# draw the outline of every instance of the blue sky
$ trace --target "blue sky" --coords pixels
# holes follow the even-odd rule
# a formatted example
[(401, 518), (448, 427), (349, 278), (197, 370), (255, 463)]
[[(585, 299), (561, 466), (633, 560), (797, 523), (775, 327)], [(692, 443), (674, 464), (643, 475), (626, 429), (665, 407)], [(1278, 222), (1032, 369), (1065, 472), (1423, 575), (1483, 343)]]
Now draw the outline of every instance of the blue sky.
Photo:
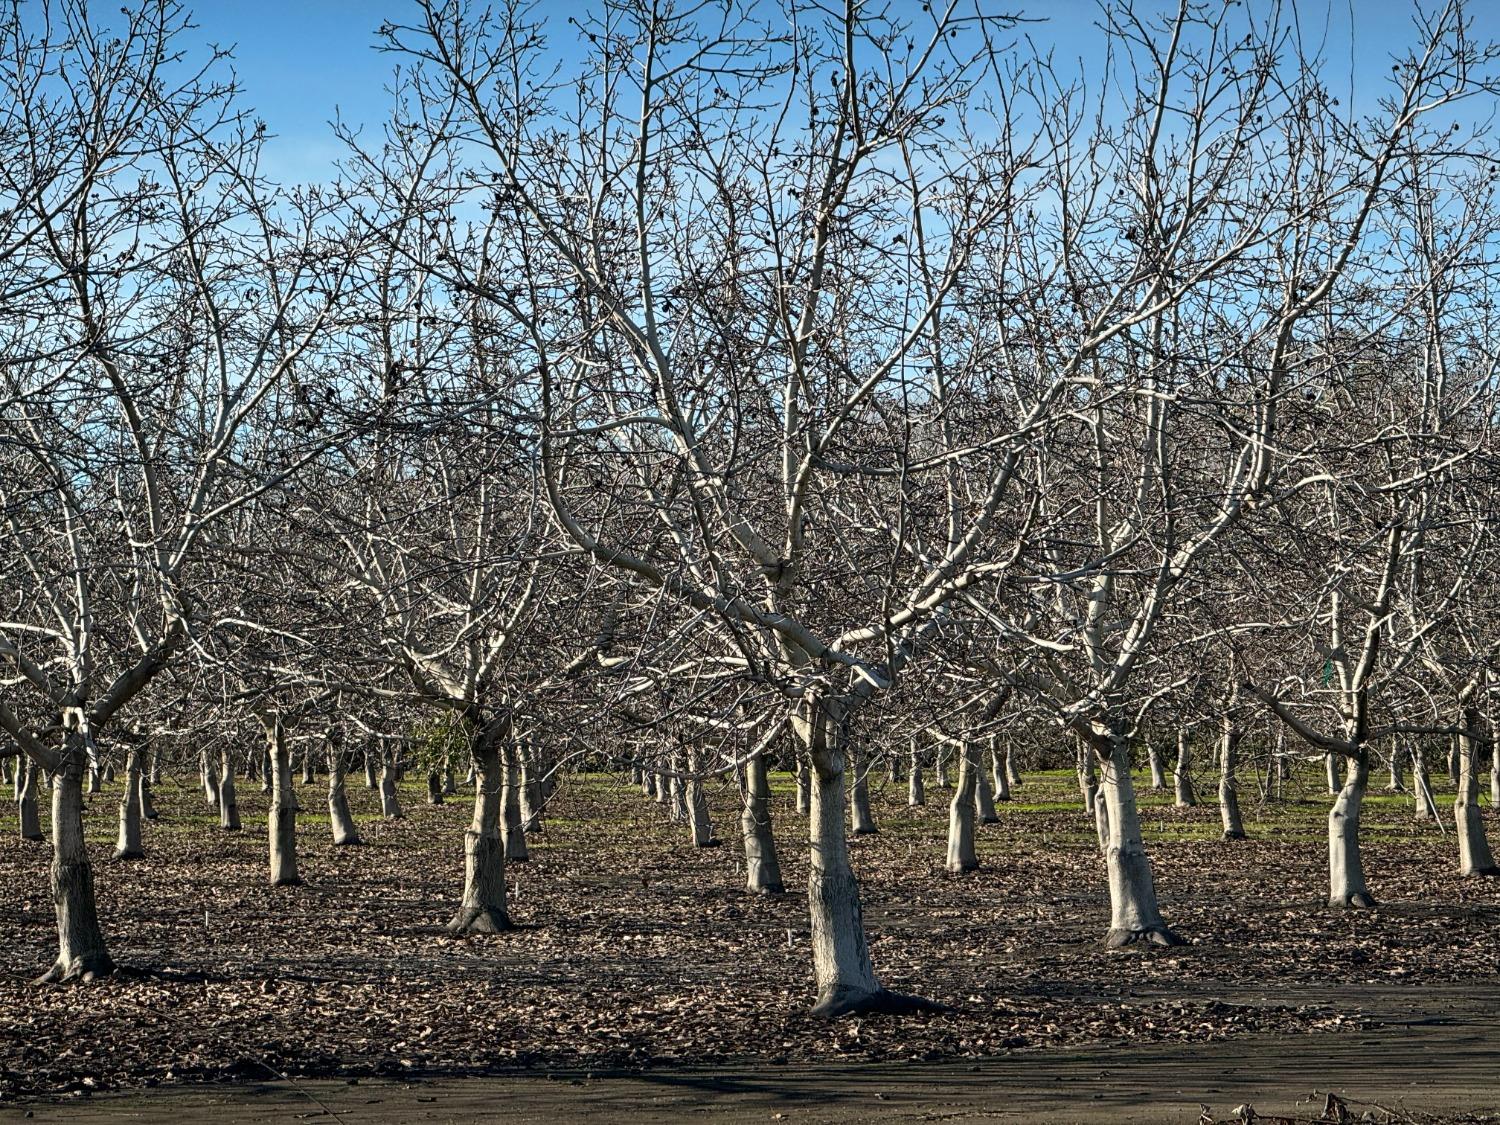
[[(193, 5), (200, 40), (233, 46), (247, 104), (254, 106), (276, 136), (265, 156), (269, 173), (282, 181), (326, 178), (338, 153), (328, 125), (337, 108), (347, 120), (377, 127), (387, 111), (386, 85), (396, 60), (373, 49), (376, 28), (386, 19), (399, 19), (410, 10), (406, 0), (201, 0)], [(1388, 71), (1388, 56), (1408, 35), (1411, 7), (1407, 0), (1305, 0), (1299, 5), (1304, 28), (1318, 33), (1326, 22), (1340, 47), (1333, 54), (1336, 65), (1348, 52), (1348, 28), (1354, 27), (1354, 66), (1362, 94), (1370, 95)], [(1000, 3), (982, 2), (996, 10), (1018, 11), (1043, 21), (1027, 29), (1038, 45), (1055, 47), (1059, 61), (1082, 58), (1086, 72), (1099, 55), (1102, 38), (1094, 24), (1100, 8), (1096, 0), (1010, 0)], [(567, 44), (566, 16), (588, 9), (588, 0), (552, 0), (544, 9), (560, 30), (556, 43)], [(1478, 33), (1500, 36), (1500, 3), (1483, 0), (1473, 6), (1479, 17)], [(1139, 0), (1142, 8), (1168, 6), (1165, 0)], [(918, 6), (921, 0), (894, 0), (893, 7)]]

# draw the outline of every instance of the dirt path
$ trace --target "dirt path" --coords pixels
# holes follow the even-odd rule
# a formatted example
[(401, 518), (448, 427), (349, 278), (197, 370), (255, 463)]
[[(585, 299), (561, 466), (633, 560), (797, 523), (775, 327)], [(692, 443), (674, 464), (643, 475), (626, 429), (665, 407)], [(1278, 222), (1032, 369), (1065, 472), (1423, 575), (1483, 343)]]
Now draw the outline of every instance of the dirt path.
[(170, 1089), (29, 1105), (0, 1111), (0, 1120), (20, 1120), (29, 1108), (35, 1121), (76, 1123), (211, 1119), (221, 1125), (253, 1125), (326, 1119), (357, 1123), (508, 1121), (513, 1122), (781, 1121), (805, 1123), (908, 1121), (1197, 1122), (1202, 1104), (1219, 1120), (1231, 1119), (1234, 1107), (1249, 1101), (1259, 1113), (1316, 1117), (1329, 1089), (1346, 1099), (1355, 1116), (1377, 1107), (1431, 1115), (1500, 1113), (1500, 1023), (1482, 1003), (1351, 1035), (1241, 1037), (1227, 1043), (1096, 1048), (1059, 1052), (1017, 1052), (1006, 1057), (959, 1063), (708, 1071), (678, 1070), (625, 1076), (525, 1075), (404, 1083), (366, 1079), (354, 1085), (332, 1080)]

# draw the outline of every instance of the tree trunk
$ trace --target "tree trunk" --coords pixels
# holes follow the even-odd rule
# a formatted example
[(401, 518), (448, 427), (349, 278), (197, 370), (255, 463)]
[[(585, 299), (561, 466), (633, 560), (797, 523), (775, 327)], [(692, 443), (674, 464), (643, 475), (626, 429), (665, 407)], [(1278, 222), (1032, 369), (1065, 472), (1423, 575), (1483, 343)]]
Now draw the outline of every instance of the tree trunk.
[(1337, 763), (1337, 755), (1331, 752), (1325, 755), (1325, 763), (1327, 790), (1330, 795), (1335, 795), (1341, 792), (1341, 787), (1338, 780)]
[[(973, 760), (973, 772), (975, 776), (975, 801), (974, 810), (978, 824), (994, 824), (1000, 822), (995, 803), (995, 794), (992, 788), (990, 773), (985, 767), (984, 761), (985, 755), (976, 744), (968, 752)], [(988, 755), (993, 763), (994, 757), (992, 746)]]
[(346, 764), (342, 746), (331, 746), (328, 755), (328, 802), (332, 839), (335, 846), (358, 846), (361, 842), (349, 805), (346, 786)]
[(219, 780), (217, 774), (217, 768), (209, 751), (205, 749), (200, 752), (200, 776), (206, 804), (210, 809), (217, 810), (219, 803)]
[(1492, 807), (1500, 807), (1500, 731), (1496, 730), (1495, 725), (1491, 723), (1491, 738), (1490, 799)]
[(99, 793), (101, 788), (101, 772), (97, 765), (89, 768), (87, 772), (87, 794), (94, 795)]
[(810, 832), (809, 901), (813, 966), (818, 995), (812, 1014), (829, 1018), (865, 1010), (879, 1004), (883, 991), (873, 972), (863, 925), (858, 883), (850, 865), (846, 832), (844, 783), (847, 728), (842, 704), (832, 700), (815, 698), (805, 704), (794, 722), (810, 757)]
[(944, 789), (951, 788), (948, 761), (948, 751), (946, 745), (940, 744), (936, 747), (935, 756), (934, 783), (937, 788)]
[(1222, 732), (1220, 746), (1220, 777), (1218, 794), (1224, 840), (1243, 840), (1245, 836), (1238, 799), (1237, 767), (1238, 751), (1242, 735), (1234, 726), (1232, 719), (1227, 714), (1222, 717)]
[[(515, 862), (528, 862), (529, 850), (525, 836), (524, 823), (521, 808), (521, 772), (518, 749), (512, 745), (505, 750), (503, 759), (504, 781), (502, 794), (504, 843), (505, 859)], [(648, 782), (652, 775), (648, 773)]]
[(308, 785), (316, 784), (315, 762), (312, 748), (310, 744), (303, 755), (302, 785)]
[(436, 806), (442, 805), (444, 800), (442, 778), (440, 770), (433, 768), (427, 771), (427, 803)]
[(686, 802), (693, 845), (702, 848), (721, 846), (713, 834), (707, 798), (700, 773), (700, 761), (696, 749), (688, 752), (688, 764), (690, 776), (686, 780)]
[(81, 978), (86, 981), (111, 973), (115, 966), (107, 951), (96, 909), (93, 874), (87, 852), (83, 822), (83, 780), (88, 756), (80, 733), (67, 733), (63, 767), (53, 778), (52, 805), (52, 829), (54, 852), (50, 875), (59, 936), (59, 957), (51, 969), (37, 983), (49, 983)]
[(979, 864), (975, 848), (975, 829), (978, 769), (972, 742), (966, 739), (960, 748), (958, 777), (949, 809), (949, 826), (946, 868), (951, 874), (978, 870)]
[(998, 739), (993, 736), (990, 741), (990, 755), (994, 801), (1007, 802), (1011, 800), (1009, 771), (1007, 767), (1008, 745), (1005, 752), (1001, 751)]
[(142, 814), (145, 820), (158, 820), (158, 813), (154, 805), (153, 790), (158, 774), (158, 756), (154, 750), (148, 747), (143, 753), (143, 767), (138, 784)]
[(476, 779), (473, 820), (465, 834), (465, 880), (462, 904), (447, 928), (453, 933), (496, 933), (510, 929), (506, 898), (505, 867), (505, 842), (501, 832), (500, 811), (504, 778), (497, 738), (490, 732), (475, 730), (472, 748)]
[(127, 751), (126, 780), (121, 797), (117, 843), (113, 858), (117, 860), (143, 859), (142, 821), (139, 784), (141, 774), (140, 751), (131, 746)]
[(1436, 820), (1439, 815), (1431, 788), (1429, 772), (1427, 766), (1424, 746), (1419, 742), (1413, 745), (1412, 754), (1414, 806), (1414, 818), (1420, 820)]
[(887, 755), (887, 783), (890, 785), (897, 785), (900, 781), (900, 764), (899, 755), (893, 751)]
[(24, 840), (43, 840), (44, 836), (40, 823), (38, 794), (39, 784), (39, 772), (36, 763), (24, 756), (17, 761), (17, 777), (20, 789), (17, 798), (20, 837)]
[(795, 764), (795, 809), (797, 813), (805, 817), (810, 815), (811, 805), (810, 786), (810, 768), (799, 755)]
[(877, 834), (878, 830), (872, 814), (869, 797), (868, 778), (868, 762), (855, 750), (850, 755), (850, 762), (853, 776), (851, 791), (851, 826), (853, 835), (868, 835)]
[(1099, 737), (1097, 754), (1102, 760), (1102, 780), (1100, 788), (1108, 825), (1108, 841), (1105, 852), (1111, 899), (1111, 924), (1107, 940), (1108, 947), (1116, 948), (1142, 940), (1166, 946), (1181, 944), (1181, 939), (1166, 925), (1159, 911), (1150, 861), (1142, 842), (1130, 765), (1129, 741), (1122, 729), (1112, 726)]
[(1098, 788), (1095, 756), (1088, 744), (1080, 740), (1078, 746), (1076, 760), (1076, 770), (1085, 812), (1091, 817), (1095, 816)]
[(221, 829), (227, 831), (240, 831), (242, 826), (238, 806), (234, 772), (229, 752), (225, 750), (221, 754), (219, 777), (219, 805)]
[(400, 805), (396, 781), (396, 766), (390, 754), (382, 755), (382, 761), (379, 779), (379, 788), (382, 816), (388, 819), (402, 819), (403, 815)]
[(1460, 752), (1457, 735), (1450, 735), (1447, 759), (1450, 783), (1457, 785), (1460, 778), (1460, 767), (1459, 758)]
[(275, 768), (273, 756), (269, 748), (263, 748), (261, 752), (261, 790), (264, 795), (273, 793)]
[(102, 773), (102, 778), (105, 783), (113, 783), (116, 779), (116, 773), (113, 763), (106, 761), (103, 766)]
[[(366, 787), (371, 790), (378, 790), (379, 786), (375, 760), (371, 753), (370, 749), (367, 745), (362, 756), (363, 760), (363, 767)], [(470, 781), (474, 780), (471, 776)]]
[(1346, 781), (1340, 790), (1329, 815), (1329, 832), (1330, 905), (1337, 907), (1373, 907), (1375, 903), (1367, 888), (1361, 860), (1359, 836), (1360, 815), (1368, 781), (1368, 763), (1362, 748), (1358, 755), (1349, 759), (1346, 771)]
[(1479, 804), (1477, 735), (1480, 718), (1477, 708), (1467, 707), (1463, 714), (1464, 732), (1458, 736), (1459, 778), (1454, 804), (1454, 812), (1458, 838), (1461, 876), (1500, 876), (1500, 868), (1496, 867), (1485, 833)]
[(296, 819), (297, 807), (293, 790), (293, 773), (283, 725), (279, 716), (263, 720), (271, 762), (272, 794), (268, 816), (268, 830), (270, 881), (273, 886), (289, 886), (302, 884), (298, 868), (296, 850)]
[(744, 774), (744, 792), (741, 825), (747, 872), (747, 889), (753, 893), (782, 894), (784, 890), (773, 834), (767, 763), (763, 755), (757, 754), (746, 763)]
[(925, 791), (921, 758), (919, 750), (914, 739), (910, 753), (908, 788), (908, 807), (920, 807), (925, 805)]
[(441, 793), (445, 797), (456, 795), (457, 791), (454, 773), (449, 758), (445, 755), (442, 773), (443, 781)]
[(1404, 743), (1397, 742), (1392, 749), (1389, 765), (1389, 781), (1385, 788), (1386, 792), (1401, 793), (1406, 792), (1403, 764), (1408, 751)]
[(1015, 760), (1013, 744), (1007, 741), (1005, 755), (1005, 768), (1008, 778), (1010, 788), (1015, 789), (1023, 784), (1023, 779)]
[[(544, 803), (539, 776), (539, 766), (529, 744), (522, 743), (519, 749), (521, 756), (521, 807), (524, 831), (529, 836), (544, 832), (543, 815)], [(683, 823), (687, 817), (685, 797), (680, 776), (676, 772), (677, 761), (674, 756), (673, 765), (674, 775), (670, 780), (669, 790), (670, 812), (674, 823)]]
[(1150, 786), (1153, 791), (1160, 791), (1166, 788), (1164, 770), (1160, 752), (1157, 746), (1153, 742), (1146, 742), (1150, 775)]
[(1177, 762), (1174, 774), (1174, 786), (1175, 806), (1181, 808), (1194, 807), (1197, 803), (1191, 776), (1191, 747), (1185, 730), (1179, 730), (1177, 746)]

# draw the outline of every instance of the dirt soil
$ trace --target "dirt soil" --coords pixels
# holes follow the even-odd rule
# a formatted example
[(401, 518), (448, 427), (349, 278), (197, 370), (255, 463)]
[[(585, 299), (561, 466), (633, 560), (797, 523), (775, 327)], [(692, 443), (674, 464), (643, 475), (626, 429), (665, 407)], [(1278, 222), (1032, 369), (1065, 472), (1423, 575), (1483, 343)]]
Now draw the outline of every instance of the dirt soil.
[[(213, 1112), (224, 1122), (326, 1113), (350, 1120), (445, 1120), (504, 1111), (513, 1119), (644, 1119), (698, 1113), (758, 1120), (1002, 1117), (1057, 1120), (1196, 1120), (1202, 1102), (1222, 1121), (1241, 1103), (1313, 1119), (1313, 1091), (1344, 1089), (1358, 1114), (1379, 1105), (1443, 1114), (1496, 1111), (1500, 880), (1458, 880), (1452, 837), (1412, 820), (1409, 800), (1375, 800), (1366, 814), (1366, 866), (1380, 909), (1333, 913), (1323, 907), (1322, 796), (1248, 808), (1251, 841), (1217, 841), (1214, 808), (1176, 810), (1151, 797), (1143, 813), (1165, 911), (1191, 944), (1175, 950), (1104, 952), (1107, 901), (1100, 861), (1066, 778), (1033, 776), (980, 839), (981, 871), (955, 878), (941, 872), (946, 809), (939, 789), (926, 809), (906, 810), (898, 786), (876, 795), (881, 834), (855, 841), (874, 962), (885, 984), (951, 1004), (952, 1013), (820, 1023), (803, 1014), (811, 999), (801, 826), (782, 795), (777, 828), (789, 894), (779, 899), (745, 895), (736, 838), (700, 851), (634, 790), (599, 775), (567, 782), (528, 864), (511, 868), (515, 932), (459, 941), (440, 933), (459, 896), (464, 800), (430, 808), (408, 787), (406, 820), (380, 821), (373, 793), (351, 786), (366, 845), (348, 850), (329, 846), (320, 788), (303, 788), (302, 888), (265, 886), (264, 798), (246, 786), (243, 834), (218, 833), (190, 785), (163, 785), (143, 862), (108, 861), (114, 794), (92, 798), (101, 913), (123, 975), (90, 985), (38, 988), (28, 983), (55, 955), (46, 845), (16, 841), (14, 823), (0, 818), (0, 877), (13, 892), (0, 907), (0, 1114), (32, 1112), (45, 1121)], [(729, 835), (734, 794), (715, 792), (716, 823)]]

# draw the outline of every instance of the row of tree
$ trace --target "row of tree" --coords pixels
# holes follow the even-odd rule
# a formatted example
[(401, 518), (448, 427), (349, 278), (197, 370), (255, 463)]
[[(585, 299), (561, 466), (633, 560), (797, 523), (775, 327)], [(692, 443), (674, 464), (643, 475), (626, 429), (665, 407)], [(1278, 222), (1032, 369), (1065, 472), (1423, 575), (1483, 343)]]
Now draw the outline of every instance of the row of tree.
[(1289, 10), (1236, 4), (1102, 5), (1103, 71), (1076, 77), (1033, 46), (1024, 17), (948, 0), (906, 17), (865, 4), (604, 2), (564, 29), (524, 4), (420, 0), (378, 37), (395, 62), (389, 120), (377, 131), (335, 126), (345, 157), (330, 183), (278, 186), (260, 166), (267, 141), (219, 52), (202, 53), (176, 0), (136, 0), (115, 16), (59, 0), (0, 15), (0, 459), (1, 729), (52, 786), (53, 882), (61, 945), (53, 980), (109, 971), (82, 822), (89, 771), (117, 760), (138, 796), (151, 759), (229, 746), (220, 786), (249, 754), (242, 720), (259, 722), (271, 786), (272, 880), (295, 882), (292, 738), (328, 745), (335, 836), (349, 746), (441, 728), (472, 765), (475, 797), (456, 932), (505, 928), (505, 857), (526, 789), (584, 760), (615, 762), (658, 788), (737, 771), (752, 888), (780, 890), (765, 772), (791, 738), (809, 803), (812, 960), (823, 1015), (908, 1005), (881, 988), (868, 954), (846, 838), (872, 764), (942, 748), (957, 765), (949, 866), (969, 868), (986, 740), (1023, 733), (1077, 759), (1096, 817), (1112, 902), (1109, 944), (1177, 941), (1158, 908), (1130, 770), (1133, 746), (1172, 744), (1188, 724), (1213, 731), (1227, 836), (1239, 836), (1240, 739), (1273, 716), (1298, 754), (1344, 763), (1329, 822), (1330, 902), (1370, 905), (1359, 853), (1359, 812), (1377, 756), (1414, 739), (1455, 739), (1464, 870), (1492, 872), (1475, 795), (1497, 683), (1497, 408), (1493, 260), (1499, 151), (1488, 131), (1500, 59), (1457, 0), (1414, 12), (1408, 53), (1341, 75)]

